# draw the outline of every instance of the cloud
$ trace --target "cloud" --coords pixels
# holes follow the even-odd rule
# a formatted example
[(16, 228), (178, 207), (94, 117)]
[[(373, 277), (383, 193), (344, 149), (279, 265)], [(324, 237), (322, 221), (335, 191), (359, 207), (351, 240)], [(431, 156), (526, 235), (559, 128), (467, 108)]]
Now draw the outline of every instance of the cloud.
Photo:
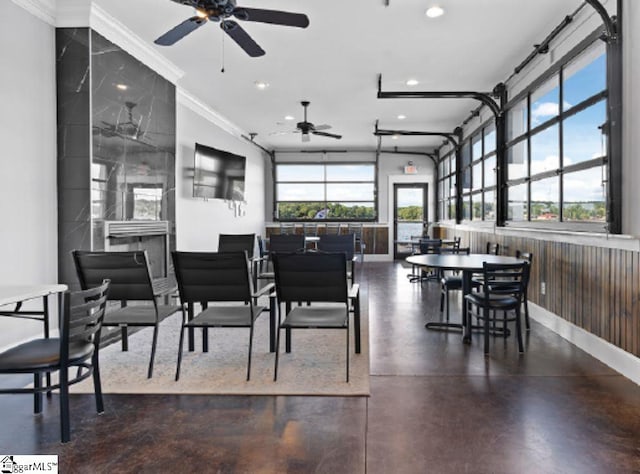
[(539, 123), (543, 121), (540, 119), (556, 116), (559, 114), (559, 104), (551, 102), (543, 102), (538, 104), (532, 111), (532, 119), (534, 123)]

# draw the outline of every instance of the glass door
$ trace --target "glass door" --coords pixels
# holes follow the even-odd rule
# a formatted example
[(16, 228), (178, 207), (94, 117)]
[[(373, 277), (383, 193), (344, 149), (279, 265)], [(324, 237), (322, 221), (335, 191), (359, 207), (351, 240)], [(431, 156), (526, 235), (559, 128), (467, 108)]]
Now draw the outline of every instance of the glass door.
[(427, 192), (428, 186), (426, 183), (404, 183), (394, 185), (394, 258), (397, 259), (403, 258), (411, 254), (413, 249), (411, 241), (416, 240), (423, 235), (423, 229), (426, 229), (428, 224), (427, 202), (428, 196)]

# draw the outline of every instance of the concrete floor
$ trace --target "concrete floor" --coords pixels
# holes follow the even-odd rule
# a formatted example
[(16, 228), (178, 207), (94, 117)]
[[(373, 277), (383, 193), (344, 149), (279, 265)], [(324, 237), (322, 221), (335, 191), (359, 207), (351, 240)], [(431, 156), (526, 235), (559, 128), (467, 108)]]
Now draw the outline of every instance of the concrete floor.
[[(518, 354), (515, 338), (493, 338), (490, 357), (482, 355), (481, 334), (474, 334), (472, 346), (462, 345), (460, 334), (424, 330), (424, 322), (438, 319), (439, 288), (436, 283), (412, 284), (404, 277), (408, 271), (397, 263), (365, 263), (361, 280), (362, 290), (368, 297), (371, 350), (371, 397), (314, 397), (105, 395), (106, 413), (97, 416), (91, 395), (73, 395), (71, 401), (72, 442), (60, 445), (56, 395), (46, 402), (43, 415), (32, 416), (31, 396), (6, 395), (0, 397), (0, 454), (59, 454), (61, 472), (108, 472), (319, 473), (621, 473), (640, 472), (640, 387), (535, 322), (525, 340), (525, 354)], [(452, 297), (452, 319), (458, 316), (460, 305), (457, 295)]]

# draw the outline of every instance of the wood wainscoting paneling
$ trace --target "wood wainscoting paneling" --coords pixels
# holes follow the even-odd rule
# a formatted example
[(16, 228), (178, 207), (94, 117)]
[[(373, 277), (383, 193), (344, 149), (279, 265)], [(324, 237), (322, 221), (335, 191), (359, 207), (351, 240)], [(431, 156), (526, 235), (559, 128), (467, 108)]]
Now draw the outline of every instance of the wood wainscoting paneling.
[[(638, 251), (502, 235), (440, 227), (436, 235), (442, 238), (461, 237), (461, 247), (469, 246), (474, 253), (485, 253), (487, 241), (500, 243), (500, 254), (513, 256), (517, 250), (533, 253), (533, 259), (529, 289), (529, 300), (573, 324), (640, 358), (640, 255)], [(544, 282), (544, 295), (541, 289)]]

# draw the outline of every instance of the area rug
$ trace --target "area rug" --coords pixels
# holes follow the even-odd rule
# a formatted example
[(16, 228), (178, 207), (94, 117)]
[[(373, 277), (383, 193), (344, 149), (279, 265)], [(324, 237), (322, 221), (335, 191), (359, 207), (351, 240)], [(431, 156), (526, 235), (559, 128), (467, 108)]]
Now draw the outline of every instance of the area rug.
[[(205, 394), (228, 395), (295, 395), (318, 396), (369, 396), (369, 351), (368, 310), (365, 297), (361, 300), (361, 354), (355, 354), (354, 348), (353, 323), (350, 329), (350, 381), (346, 383), (346, 331), (308, 329), (293, 331), (291, 353), (284, 352), (284, 331), (282, 331), (278, 380), (273, 382), (275, 354), (269, 352), (269, 316), (266, 311), (256, 321), (252, 358), (251, 381), (246, 381), (249, 330), (245, 328), (209, 328), (209, 352), (202, 353), (202, 333), (196, 329), (196, 352), (186, 351), (186, 336), (179, 382), (174, 380), (176, 368), (181, 318), (180, 312), (171, 316), (161, 323), (160, 328), (153, 377), (146, 379), (153, 329), (147, 328), (129, 336), (129, 350), (122, 353), (120, 343), (113, 344), (100, 351), (100, 367), (103, 392), (122, 394)], [(71, 387), (72, 394), (94, 392), (91, 378)]]

